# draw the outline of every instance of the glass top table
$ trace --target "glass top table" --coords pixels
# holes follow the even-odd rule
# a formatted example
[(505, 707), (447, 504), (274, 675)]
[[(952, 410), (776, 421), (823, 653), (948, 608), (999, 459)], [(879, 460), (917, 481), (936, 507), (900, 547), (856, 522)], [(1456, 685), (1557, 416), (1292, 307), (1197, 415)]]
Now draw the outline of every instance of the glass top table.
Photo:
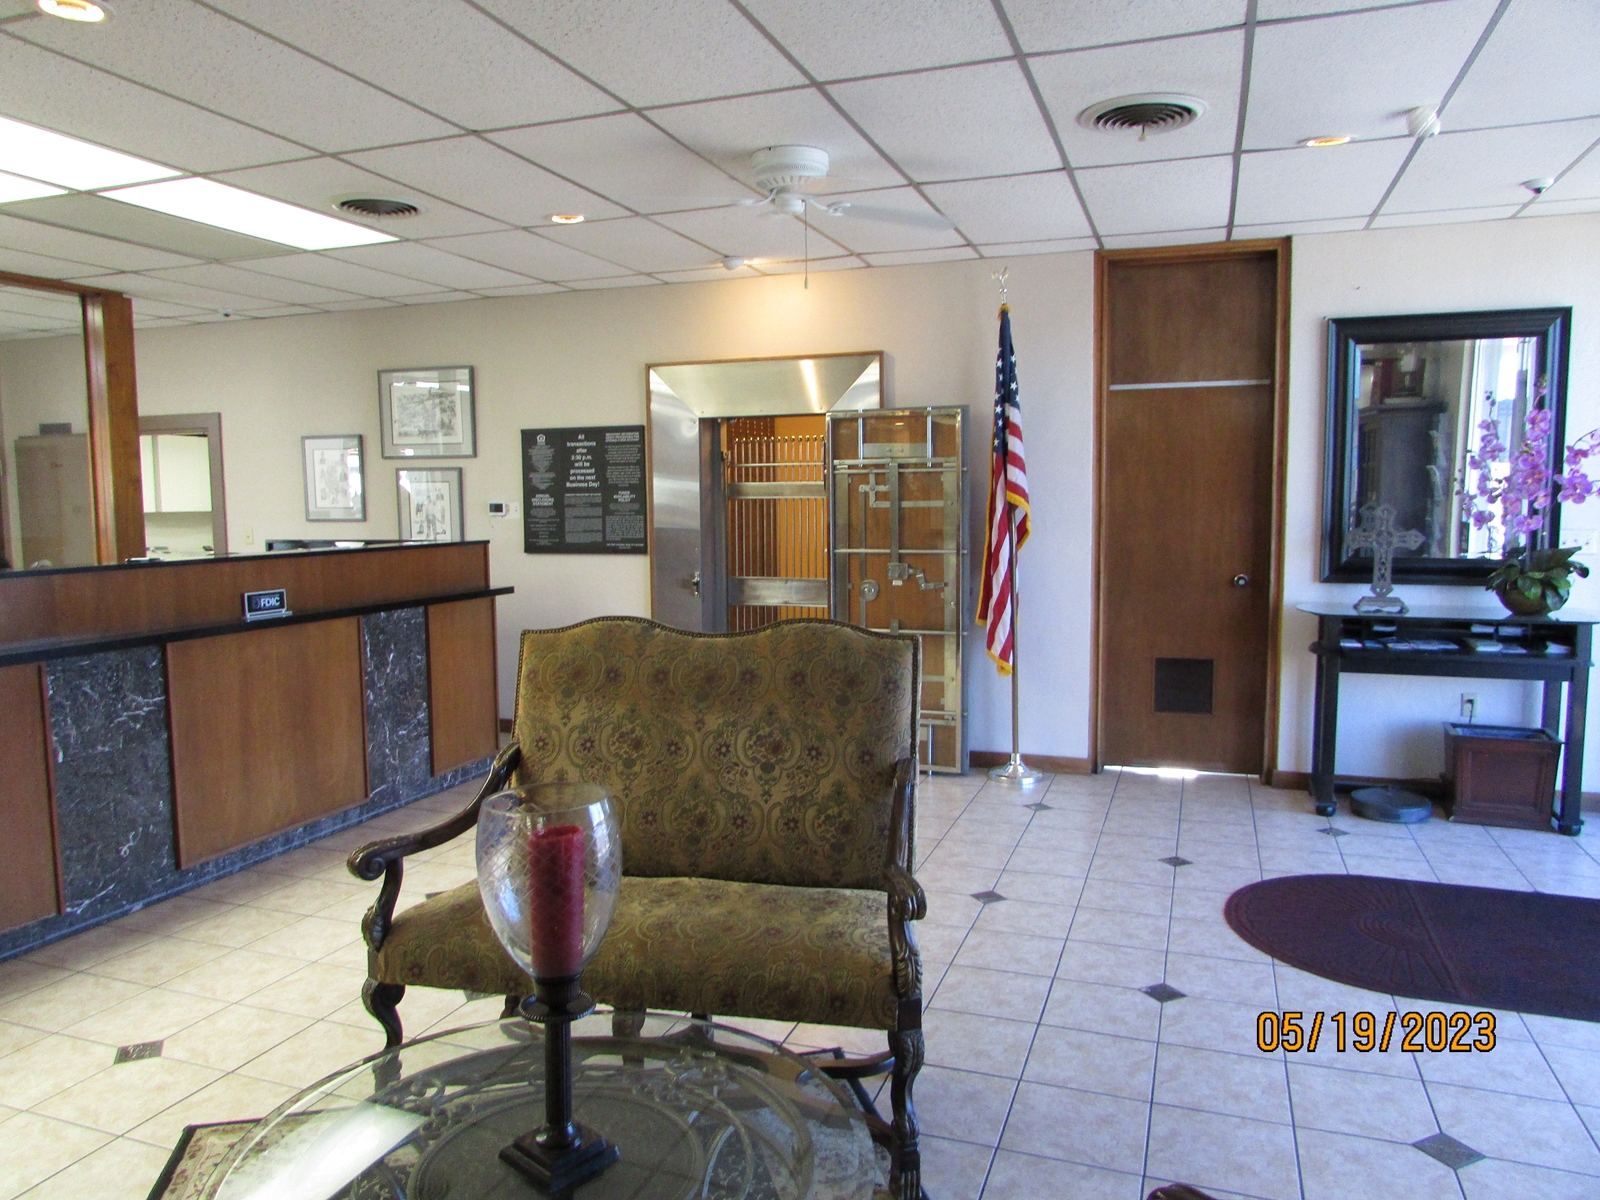
[[(608, 1013), (573, 1025), (574, 1116), (621, 1149), (621, 1161), (571, 1194), (577, 1200), (741, 1200), (869, 1200), (885, 1179), (864, 1115), (845, 1089), (774, 1043), (728, 1026), (650, 1013), (635, 1036), (615, 1036)], [(209, 1200), (534, 1200), (545, 1195), (498, 1158), (500, 1148), (543, 1122), (543, 1028), (514, 1017), (423, 1037), (332, 1074), (286, 1102), (251, 1128), (216, 1168), (200, 1195)]]

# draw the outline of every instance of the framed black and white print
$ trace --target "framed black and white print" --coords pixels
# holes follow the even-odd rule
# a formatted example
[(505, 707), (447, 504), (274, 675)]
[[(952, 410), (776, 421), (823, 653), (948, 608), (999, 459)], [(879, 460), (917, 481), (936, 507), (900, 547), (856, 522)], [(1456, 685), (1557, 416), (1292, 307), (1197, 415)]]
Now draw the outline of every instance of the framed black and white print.
[(476, 457), (474, 369), (469, 366), (383, 370), (379, 372), (381, 449), (383, 458)]
[(462, 468), (412, 469), (397, 469), (399, 536), (402, 541), (439, 542), (458, 542), (464, 540), (462, 496)]
[(363, 442), (361, 435), (333, 435), (302, 437), (306, 517), (307, 521), (344, 521), (357, 522), (366, 520), (364, 492)]

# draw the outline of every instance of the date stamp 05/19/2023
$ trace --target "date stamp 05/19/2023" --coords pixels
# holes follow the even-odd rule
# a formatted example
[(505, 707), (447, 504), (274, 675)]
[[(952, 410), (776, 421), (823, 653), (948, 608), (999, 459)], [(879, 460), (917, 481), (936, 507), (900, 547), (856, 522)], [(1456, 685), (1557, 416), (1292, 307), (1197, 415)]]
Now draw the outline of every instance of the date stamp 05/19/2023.
[(1263, 1011), (1257, 1017), (1257, 1047), (1263, 1054), (1277, 1051), (1315, 1053), (1320, 1043), (1330, 1044), (1337, 1053), (1389, 1053), (1397, 1034), (1399, 1051), (1407, 1053), (1436, 1052), (1491, 1052), (1496, 1046), (1495, 1014), (1488, 1012), (1387, 1012), (1380, 1016), (1371, 1012), (1287, 1012)]

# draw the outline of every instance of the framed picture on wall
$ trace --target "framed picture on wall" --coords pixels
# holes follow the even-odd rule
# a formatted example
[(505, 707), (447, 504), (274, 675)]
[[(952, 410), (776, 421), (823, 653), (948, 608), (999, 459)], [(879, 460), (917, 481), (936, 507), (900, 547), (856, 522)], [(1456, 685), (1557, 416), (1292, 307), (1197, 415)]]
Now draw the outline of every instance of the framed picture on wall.
[(306, 517), (307, 521), (365, 521), (363, 438), (358, 435), (308, 436), (302, 437)]
[(475, 457), (474, 370), (471, 366), (383, 370), (379, 372), (381, 451), (383, 458)]
[(462, 468), (411, 469), (402, 468), (397, 470), (399, 522), (399, 538), (404, 541), (441, 542), (464, 541), (462, 495)]

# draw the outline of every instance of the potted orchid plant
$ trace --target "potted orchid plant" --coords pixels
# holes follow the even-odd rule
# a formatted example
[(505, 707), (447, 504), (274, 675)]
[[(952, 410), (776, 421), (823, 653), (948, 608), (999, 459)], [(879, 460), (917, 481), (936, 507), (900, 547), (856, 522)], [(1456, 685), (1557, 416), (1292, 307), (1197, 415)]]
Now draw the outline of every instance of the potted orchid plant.
[[(1600, 490), (1585, 468), (1585, 461), (1600, 451), (1600, 428), (1590, 431), (1566, 447), (1561, 472), (1551, 470), (1549, 449), (1553, 422), (1551, 412), (1543, 406), (1545, 391), (1542, 385), (1524, 422), (1523, 439), (1515, 455), (1507, 459), (1508, 447), (1501, 439), (1499, 423), (1491, 419), (1480, 422), (1480, 443), (1477, 452), (1468, 456), (1468, 467), (1477, 472), (1476, 490), (1465, 495), (1474, 528), (1482, 529), (1494, 522), (1497, 508), (1505, 538), (1503, 558), (1485, 583), (1511, 612), (1520, 615), (1543, 615), (1560, 608), (1570, 596), (1571, 576), (1588, 577), (1589, 567), (1572, 559), (1580, 547), (1533, 547), (1533, 535), (1547, 527), (1551, 508), (1555, 503), (1582, 503)], [(1492, 469), (1498, 463), (1509, 463), (1503, 474)]]

